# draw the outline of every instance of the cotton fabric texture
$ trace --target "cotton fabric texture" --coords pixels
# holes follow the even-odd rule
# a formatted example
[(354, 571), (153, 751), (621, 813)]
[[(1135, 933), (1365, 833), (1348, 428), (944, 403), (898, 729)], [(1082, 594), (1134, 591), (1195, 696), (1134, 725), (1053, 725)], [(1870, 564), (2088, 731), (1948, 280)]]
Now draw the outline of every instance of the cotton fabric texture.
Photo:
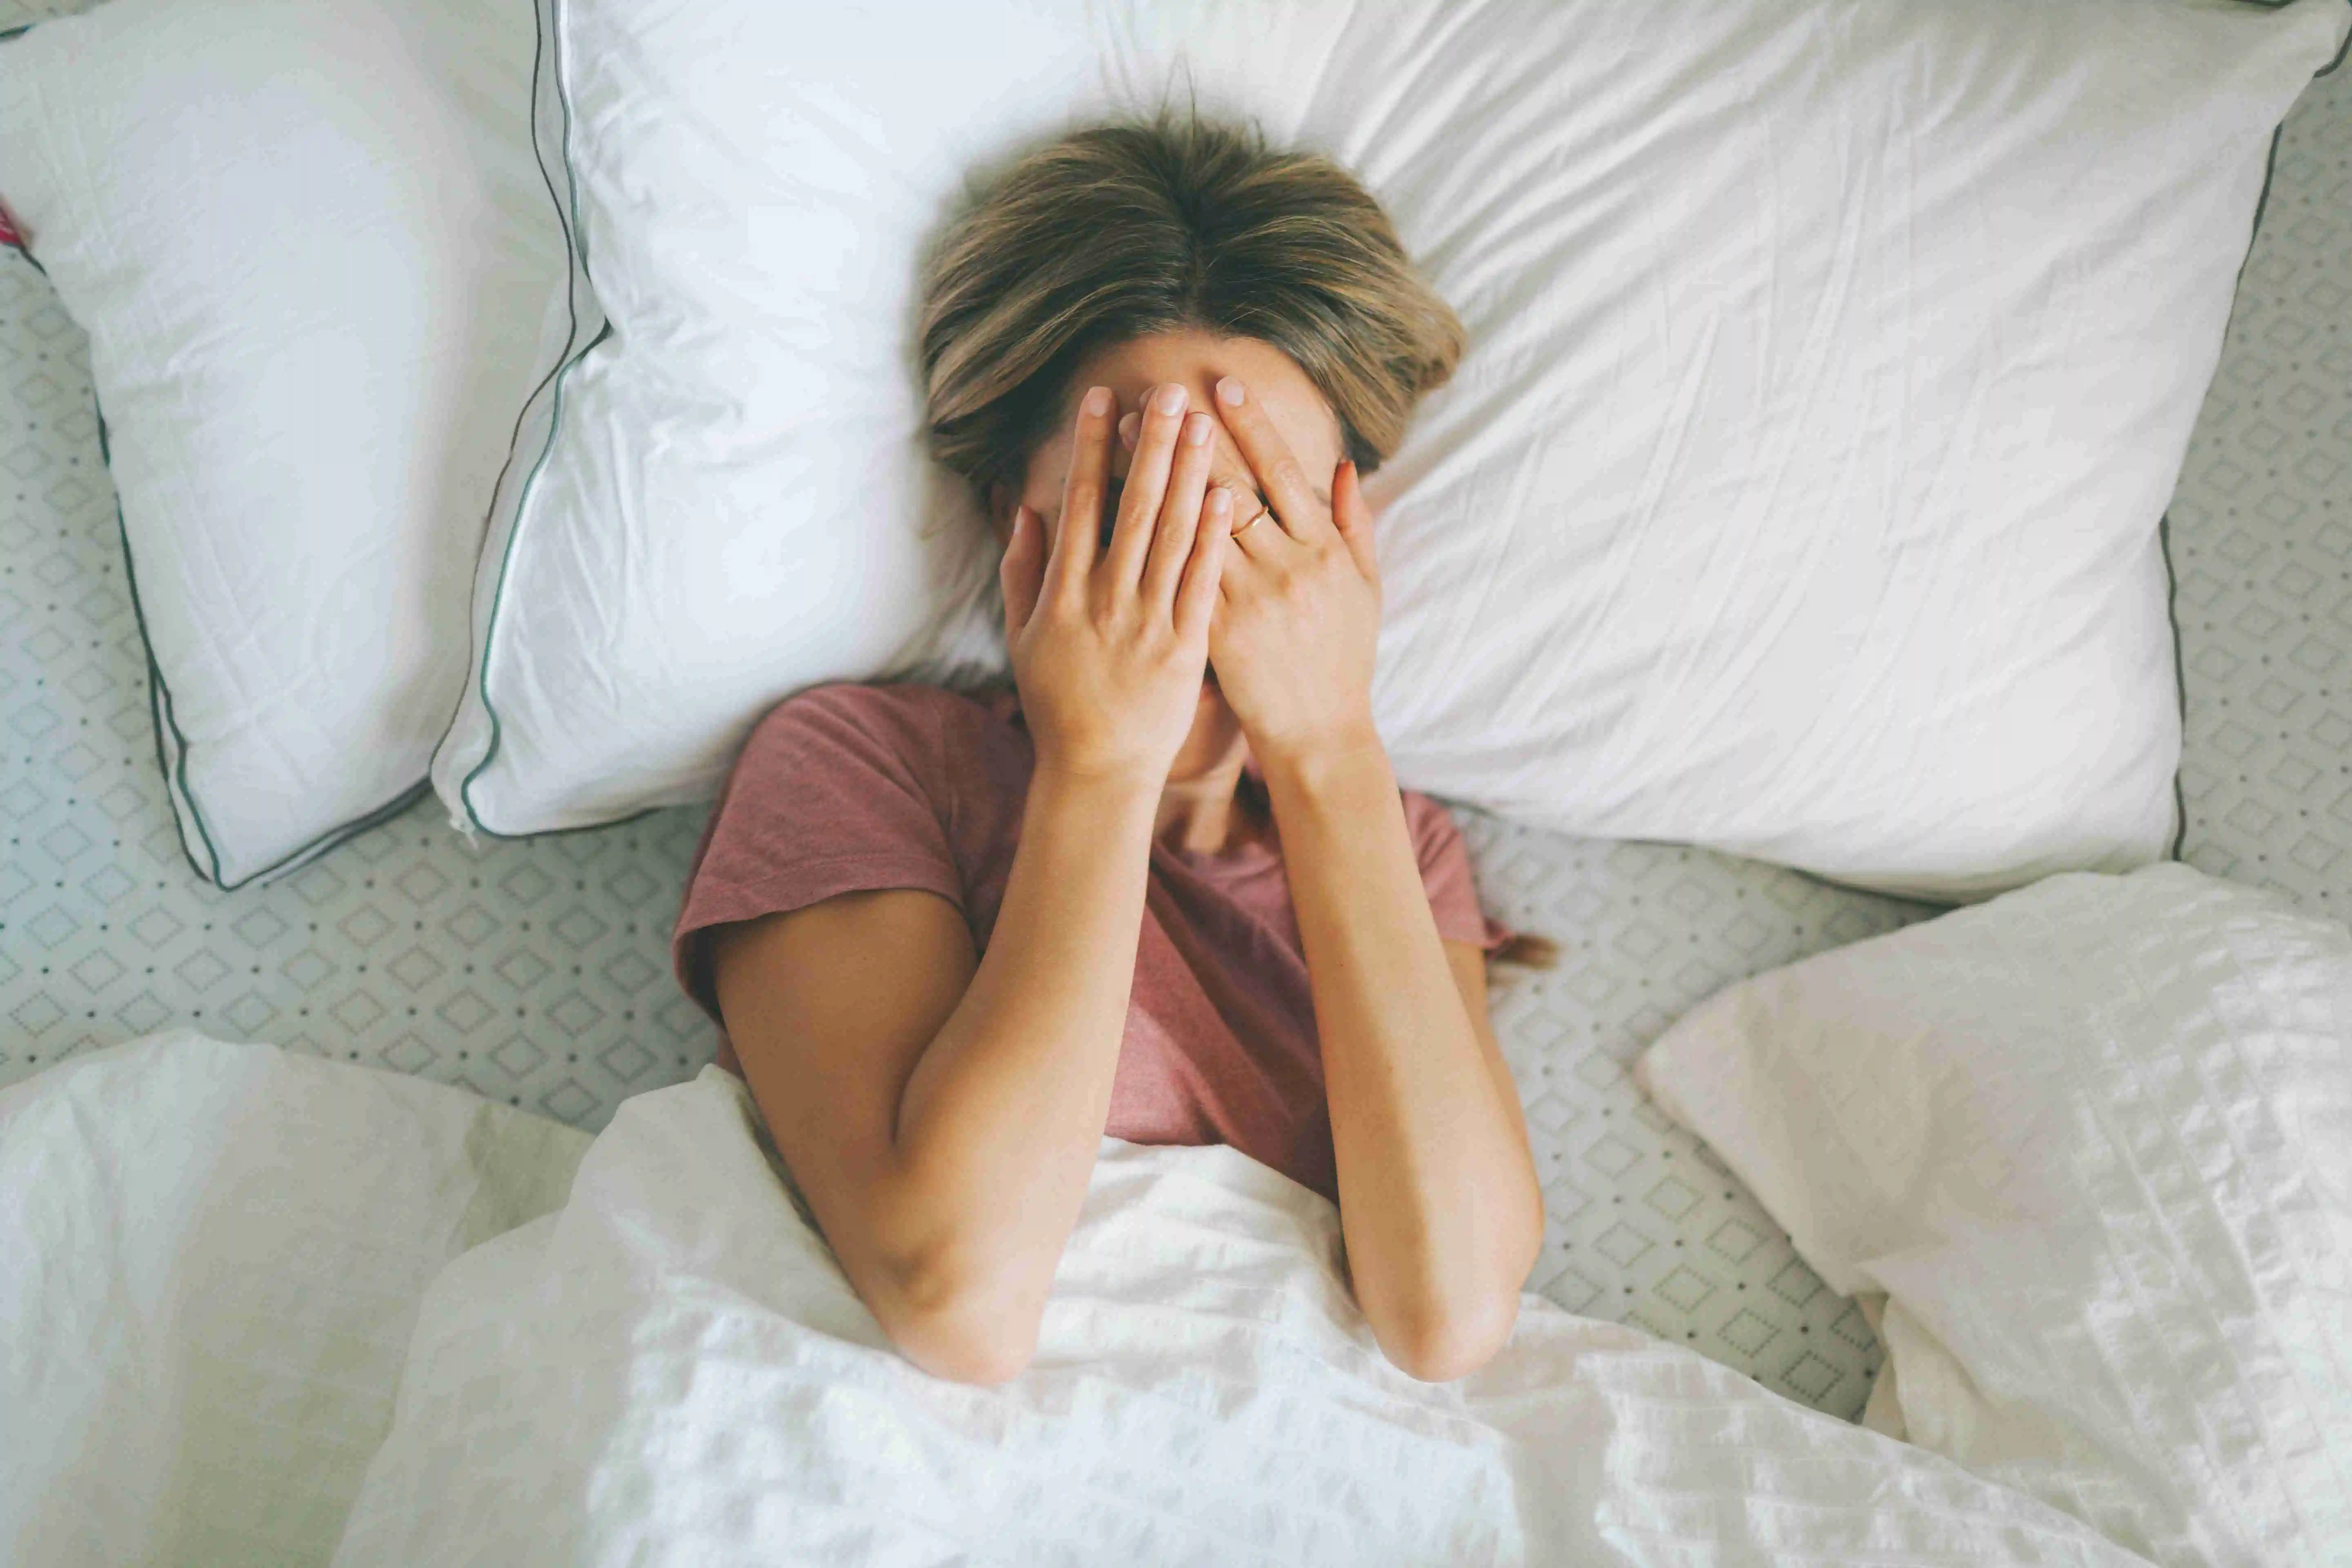
[(313, 1568), (331, 1556), (370, 1459), (392, 1426), (396, 1389), (425, 1289), (446, 1262), (488, 1237), (562, 1207), (589, 1136), (463, 1089), (261, 1045), (227, 1043), (178, 1028), (75, 1058), (0, 1093), (0, 1563), (36, 1565), (165, 1563), (246, 1568)]
[(2150, 1561), (2174, 1568), (2352, 1563), (2352, 931), (2258, 892), (2172, 864), (2122, 878), (2069, 876), (1739, 984), (1677, 1025), (1640, 1060), (1638, 1076), (1669, 1114), (1705, 1138), (1790, 1233), (1800, 1253), (1833, 1289), (1878, 1302), (1887, 1362), (1865, 1419), (2076, 1516)]
[(694, 1081), (632, 1098), (583, 1161), (566, 1208), (475, 1250), (439, 1276), (422, 1306), (393, 1431), (371, 1465), (335, 1560), (339, 1568), (455, 1563), (669, 1565), (902, 1563), (1384, 1565), (1896, 1562), (1926, 1568), (2041, 1563), (2123, 1568), (2138, 1561), (2049, 1505), (1970, 1476), (1948, 1460), (1781, 1398), (1694, 1352), (1525, 1296), (1514, 1337), (1484, 1370), (1453, 1384), (1419, 1384), (1387, 1363), (1347, 1289), (1337, 1206), (1234, 1150), (1103, 1143), (1025, 1373), (993, 1389), (935, 1380), (898, 1355), (814, 1232), (793, 1214), (743, 1084), (713, 1066)]
[(559, 0), (550, 38), (570, 128), (561, 145), (595, 304), (614, 328), (567, 373), (539, 476), (496, 518), (477, 597), (479, 670), (434, 769), (454, 816), (503, 833), (574, 826), (713, 794), (749, 727), (781, 697), (814, 682), (991, 663), (989, 535), (962, 487), (924, 466), (910, 345), (919, 254), (973, 173), (1069, 126), (1187, 97), (1357, 169), (1469, 331), (1469, 355), (1370, 484), (1387, 594), (1374, 710), (1404, 784), (1582, 837), (1692, 841), (1893, 891), (1975, 897), (2064, 868), (2125, 869), (2162, 857), (2174, 830), (2179, 696), (2158, 527), (2216, 360), (2280, 118), (2352, 22), (2341, 0), (2270, 7), (2084, 0), (2055, 5), (1780, 4), (1779, 0), (1034, 0), (806, 14), (753, 0), (652, 9), (623, 0)]
[[(685, 989), (718, 1018), (704, 938), (711, 927), (803, 907), (844, 892), (895, 888), (928, 889), (956, 905), (983, 951), (993, 930), (1017, 847), (1034, 752), (1011, 691), (977, 699), (923, 685), (823, 687), (786, 700), (756, 728), (707, 826), (674, 936), (674, 961)], [(1338, 1182), (1305, 956), (1279, 850), (1260, 843), (1221, 856), (1154, 844), (1129, 1005), (1108, 1114), (1108, 1135), (1143, 1143), (1228, 1143), (1335, 1201)], [(1511, 933), (1481, 913), (1465, 845), (1444, 806), (1407, 791), (1405, 815), (1440, 937), (1492, 951)]]

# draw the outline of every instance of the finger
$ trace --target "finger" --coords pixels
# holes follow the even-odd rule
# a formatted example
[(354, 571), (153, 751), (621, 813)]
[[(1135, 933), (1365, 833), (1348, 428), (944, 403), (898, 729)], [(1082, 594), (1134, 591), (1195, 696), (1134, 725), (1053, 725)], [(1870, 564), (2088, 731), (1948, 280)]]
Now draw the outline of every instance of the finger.
[(1081, 399), (1074, 425), (1071, 464), (1065, 481), (1061, 511), (1053, 537), (1046, 567), (1046, 581), (1051, 592), (1075, 595), (1088, 580), (1095, 562), (1108, 469), (1114, 401), (1108, 387), (1095, 386)]
[[(1109, 462), (1109, 495), (1114, 506), (1121, 494), (1132, 465), (1136, 434), (1139, 431), (1139, 417), (1131, 411), (1120, 416), (1114, 436)], [(1100, 531), (1099, 540), (1107, 542), (1108, 529), (1106, 525)]]
[(1129, 467), (1106, 563), (1113, 584), (1132, 585), (1139, 583), (1160, 514), (1187, 399), (1185, 389), (1179, 384), (1168, 383), (1156, 387), (1147, 397), (1137, 447)]
[(1000, 563), (1000, 582), (1004, 598), (1007, 642), (1018, 636), (1034, 613), (1042, 589), (1045, 560), (1042, 521), (1024, 503), (1015, 510), (1012, 535)]
[(1332, 485), (1333, 521), (1365, 582), (1378, 585), (1379, 571), (1370, 510), (1363, 498), (1358, 468), (1352, 460), (1343, 460), (1335, 470)]
[(1232, 542), (1240, 559), (1262, 563), (1298, 543), (1285, 531), (1275, 511), (1254, 489), (1244, 489), (1237, 495)]
[(1132, 410), (1119, 416), (1116, 430), (1116, 441), (1111, 457), (1111, 470), (1112, 494), (1115, 500), (1121, 494), (1133, 463), (1133, 455), (1140, 429), (1140, 416)]
[(1228, 436), (1212, 443), (1213, 457), (1211, 461), (1208, 482), (1212, 488), (1222, 486), (1232, 490), (1235, 521), (1244, 521), (1265, 505), (1257, 479)]
[[(1228, 434), (1213, 443), (1208, 486), (1230, 489), (1234, 523), (1231, 549), (1227, 552), (1226, 580), (1229, 585), (1234, 573), (1252, 559), (1263, 559), (1295, 542), (1276, 521), (1256, 478)], [(1262, 511), (1267, 514), (1250, 526)]]
[(1218, 602), (1223, 570), (1228, 559), (1234, 507), (1231, 492), (1222, 488), (1208, 496), (1176, 601), (1173, 622), (1179, 634), (1185, 637), (1206, 637), (1209, 625)]
[(1185, 564), (1192, 550), (1207, 485), (1215, 421), (1205, 412), (1195, 411), (1185, 416), (1181, 425), (1174, 460), (1143, 577), (1142, 590), (1150, 602), (1163, 608), (1172, 606)]
[(1215, 388), (1220, 415), (1274, 508), (1274, 519), (1294, 538), (1307, 541), (1332, 526), (1306, 473), (1256, 399), (1251, 397), (1238, 377), (1221, 377)]

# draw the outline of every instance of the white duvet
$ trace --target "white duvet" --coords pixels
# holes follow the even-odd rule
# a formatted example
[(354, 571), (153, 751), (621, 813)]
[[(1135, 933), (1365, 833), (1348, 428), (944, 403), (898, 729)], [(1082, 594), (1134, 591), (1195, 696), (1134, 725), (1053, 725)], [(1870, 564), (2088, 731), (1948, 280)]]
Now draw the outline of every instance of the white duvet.
[(1418, 1384), (1385, 1363), (1341, 1284), (1336, 1209), (1320, 1196), (1227, 1149), (1152, 1149), (1109, 1141), (1058, 1277), (1034, 1369), (998, 1391), (933, 1381), (891, 1352), (828, 1255), (785, 1200), (740, 1083), (712, 1068), (695, 1082), (632, 1099), (586, 1157), (566, 1208), (467, 1256), (426, 1295), (391, 1434), (355, 1506), (337, 1563), (1970, 1563), (2132, 1562), (2074, 1520), (1909, 1447), (1786, 1401), (1695, 1353), (1526, 1298), (1514, 1341), (1483, 1373), (1454, 1386)]

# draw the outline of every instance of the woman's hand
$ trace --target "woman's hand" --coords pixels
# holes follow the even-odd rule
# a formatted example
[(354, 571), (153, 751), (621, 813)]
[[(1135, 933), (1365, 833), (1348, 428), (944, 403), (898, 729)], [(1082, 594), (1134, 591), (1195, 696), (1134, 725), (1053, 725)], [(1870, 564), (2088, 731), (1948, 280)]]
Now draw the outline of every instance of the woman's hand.
[(1222, 577), (1221, 605), (1212, 629), (1210, 654), (1219, 683), (1262, 764), (1319, 749), (1350, 751), (1378, 744), (1370, 708), (1381, 593), (1370, 523), (1353, 463), (1342, 461), (1334, 473), (1328, 509), (1317, 498), (1305, 471), (1264, 411), (1237, 379), (1227, 376), (1217, 383), (1218, 411), (1272, 506), (1254, 525), (1239, 517)]
[(1163, 783), (1196, 715), (1232, 521), (1232, 497), (1223, 489), (1206, 496), (1214, 422), (1204, 413), (1185, 414), (1186, 389), (1170, 383), (1149, 394), (1116, 521), (1107, 545), (1098, 542), (1114, 437), (1114, 400), (1108, 387), (1092, 387), (1080, 402), (1060, 516), (1049, 543), (1043, 518), (1022, 505), (1001, 568), (1012, 663), (1040, 768), (1080, 777), (1129, 776), (1156, 789)]

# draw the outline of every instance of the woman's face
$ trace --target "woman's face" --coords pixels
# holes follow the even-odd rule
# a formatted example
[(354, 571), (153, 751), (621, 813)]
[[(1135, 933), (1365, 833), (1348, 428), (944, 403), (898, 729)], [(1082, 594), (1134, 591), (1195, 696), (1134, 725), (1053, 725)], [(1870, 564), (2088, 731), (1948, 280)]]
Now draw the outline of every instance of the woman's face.
[[(1022, 490), (998, 496), (991, 516), (1001, 543), (1008, 540), (1014, 504), (1024, 501), (1046, 522), (1049, 539), (1058, 535), (1063, 487), (1071, 460), (1071, 425), (1076, 399), (1094, 384), (1110, 387), (1121, 413), (1139, 412), (1150, 390), (1171, 381), (1187, 388), (1188, 408), (1220, 413), (1213, 393), (1216, 381), (1228, 374), (1241, 380), (1277, 428), (1327, 508), (1332, 475), (1344, 454), (1339, 421), (1315, 384), (1286, 354), (1261, 342), (1188, 331), (1158, 334), (1105, 347), (1083, 361), (1074, 374), (1052, 437), (1033, 455)], [(1215, 437), (1211, 485), (1226, 484), (1235, 489), (1235, 523), (1246, 521), (1263, 506), (1260, 486), (1221, 423)], [(1107, 529), (1115, 517), (1129, 458), (1123, 447), (1114, 448), (1112, 495), (1101, 523)]]
[[(1032, 455), (1022, 490), (992, 497), (992, 521), (1001, 547), (1009, 542), (1013, 511), (1023, 501), (1045, 521), (1049, 540), (1059, 536), (1064, 485), (1071, 461), (1071, 429), (1077, 400), (1092, 385), (1109, 386), (1120, 413), (1139, 412), (1150, 392), (1162, 384), (1176, 383), (1187, 388), (1189, 408), (1218, 414), (1213, 387), (1222, 376), (1235, 375), (1259, 403), (1308, 476), (1311, 487), (1328, 509), (1333, 473), (1344, 453), (1339, 421), (1314, 384), (1286, 354), (1259, 341), (1178, 331), (1104, 347), (1081, 363), (1073, 375), (1051, 438)], [(1241, 732), (1211, 667), (1204, 679), (1194, 727), (1175, 763), (1171, 777), (1189, 777), (1247, 752)], [(1234, 523), (1245, 522), (1264, 504), (1261, 487), (1221, 422), (1214, 438), (1210, 485), (1226, 484), (1235, 491)], [(1100, 523), (1106, 539), (1117, 514), (1129, 458), (1124, 446), (1114, 443), (1110, 495)]]

